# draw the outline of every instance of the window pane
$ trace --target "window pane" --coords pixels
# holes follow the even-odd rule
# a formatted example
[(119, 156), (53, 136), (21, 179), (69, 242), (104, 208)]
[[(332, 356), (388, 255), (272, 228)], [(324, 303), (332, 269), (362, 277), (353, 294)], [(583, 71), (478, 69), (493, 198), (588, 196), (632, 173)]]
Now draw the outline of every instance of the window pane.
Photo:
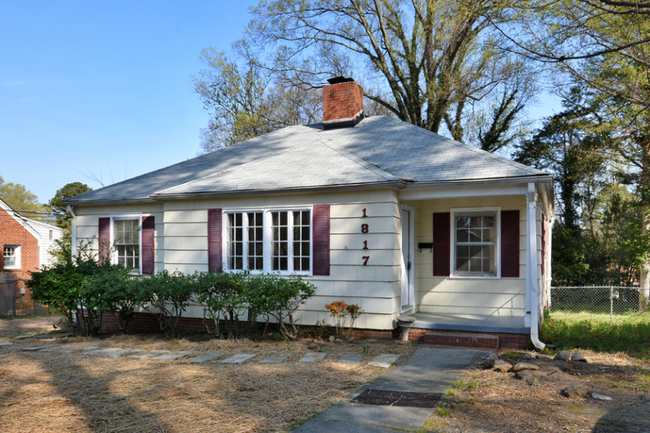
[(457, 270), (462, 272), (466, 272), (469, 271), (469, 261), (465, 258), (458, 258), (457, 261)]
[(468, 232), (466, 229), (459, 229), (461, 230), (457, 230), (457, 242), (468, 242), (469, 239)]
[(302, 217), (302, 225), (304, 225), (309, 226), (310, 222), (310, 215), (309, 211), (303, 211), (302, 213), (301, 211)]
[(288, 270), (288, 259), (285, 257), (281, 257), (280, 260), (280, 270)]
[(294, 257), (293, 261), (293, 265), (294, 271), (298, 271), (301, 270), (300, 264), (301, 264), (300, 258)]
[(483, 241), (486, 242), (495, 242), (495, 237), (494, 239), (495, 234), (495, 230), (493, 229), (483, 229)]
[(458, 246), (457, 249), (457, 255), (458, 257), (469, 258), (469, 247), (467, 246)]
[(306, 270), (305, 271), (309, 270), (309, 266), (310, 260), (309, 258), (302, 258), (302, 270)]
[(482, 217), (478, 216), (472, 216), (474, 217), (470, 217), (470, 228), (479, 228), (481, 227), (481, 223)]
[(458, 217), (457, 220), (457, 227), (460, 228), (465, 228), (469, 227), (469, 217)]
[(309, 226), (302, 228), (302, 234), (301, 239), (304, 240), (309, 240), (310, 238), (310, 231)]
[(470, 232), (469, 241), (472, 242), (481, 242), (482, 240), (481, 234), (481, 230), (479, 229), (471, 229)]
[(495, 226), (495, 218), (492, 216), (487, 216), (483, 217), (483, 227), (486, 228), (494, 228)]

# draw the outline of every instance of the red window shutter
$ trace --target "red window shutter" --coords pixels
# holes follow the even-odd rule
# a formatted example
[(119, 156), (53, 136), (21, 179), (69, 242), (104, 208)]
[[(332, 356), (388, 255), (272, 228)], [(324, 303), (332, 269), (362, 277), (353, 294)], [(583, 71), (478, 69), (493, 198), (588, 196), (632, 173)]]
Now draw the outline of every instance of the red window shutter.
[(510, 277), (519, 278), (519, 253), (520, 221), (518, 209), (511, 211), (501, 211), (501, 277)]
[(142, 226), (142, 274), (154, 274), (155, 250), (155, 217), (153, 216), (143, 217)]
[(104, 262), (104, 260), (110, 260), (110, 218), (99, 218), (99, 231), (98, 229), (99, 237), (99, 262), (100, 264)]
[(3, 272), (4, 270), (4, 245), (2, 244), (0, 244), (0, 272)]
[(208, 267), (209, 271), (222, 272), (223, 270), (222, 253), (222, 208), (216, 209), (208, 209)]
[(433, 213), (433, 276), (449, 276), (450, 272), (450, 232), (451, 228), (450, 213)]
[(314, 205), (313, 210), (313, 275), (330, 275), (330, 205)]

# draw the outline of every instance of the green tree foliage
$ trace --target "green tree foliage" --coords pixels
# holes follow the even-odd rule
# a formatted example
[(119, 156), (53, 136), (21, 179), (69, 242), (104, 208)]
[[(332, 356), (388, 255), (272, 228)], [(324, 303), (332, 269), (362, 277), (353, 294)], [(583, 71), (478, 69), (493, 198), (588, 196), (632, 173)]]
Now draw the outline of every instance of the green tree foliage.
[[(207, 108), (215, 112), (214, 120), (203, 134), (203, 148), (208, 150), (233, 143), (283, 126), (320, 120), (320, 89), (327, 78), (338, 75), (353, 76), (364, 88), (366, 114), (389, 114), (435, 132), (447, 132), (455, 139), (494, 149), (505, 147), (514, 130), (522, 127), (523, 107), (535, 94), (534, 69), (525, 58), (515, 56), (501, 49), (503, 37), (492, 24), (511, 20), (507, 11), (510, 1), (493, 2), (458, 0), (450, 1), (348, 0), (276, 0), (262, 2), (252, 10), (253, 18), (234, 50), (245, 62), (242, 68), (215, 49), (204, 50), (202, 57), (208, 67), (194, 83)], [(261, 59), (258, 53), (268, 54)]]
[(92, 188), (88, 187), (87, 185), (80, 182), (74, 182), (67, 184), (56, 192), (55, 196), (49, 201), (49, 205), (55, 220), (55, 224), (61, 228), (65, 229), (70, 227), (71, 216), (67, 213), (66, 206), (62, 204), (62, 202), (78, 195), (92, 191)]
[(4, 179), (0, 175), (0, 198), (16, 212), (27, 218), (45, 222), (48, 222), (50, 211), (47, 206), (40, 204), (37, 196), (29, 191), (24, 185), (11, 183), (5, 183)]

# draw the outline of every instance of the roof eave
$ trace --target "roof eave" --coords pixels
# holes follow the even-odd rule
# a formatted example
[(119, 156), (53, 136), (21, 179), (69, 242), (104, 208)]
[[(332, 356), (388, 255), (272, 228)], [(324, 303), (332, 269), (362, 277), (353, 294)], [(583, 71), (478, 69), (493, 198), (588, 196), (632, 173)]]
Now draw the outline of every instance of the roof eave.
[(297, 194), (323, 192), (329, 192), (333, 190), (359, 190), (404, 188), (406, 182), (399, 180), (389, 180), (380, 182), (350, 184), (308, 187), (276, 189), (239, 190), (231, 191), (216, 191), (204, 192), (182, 193), (175, 194), (171, 193), (158, 193), (151, 196), (154, 201), (212, 198), (239, 196), (269, 195), (292, 194)]

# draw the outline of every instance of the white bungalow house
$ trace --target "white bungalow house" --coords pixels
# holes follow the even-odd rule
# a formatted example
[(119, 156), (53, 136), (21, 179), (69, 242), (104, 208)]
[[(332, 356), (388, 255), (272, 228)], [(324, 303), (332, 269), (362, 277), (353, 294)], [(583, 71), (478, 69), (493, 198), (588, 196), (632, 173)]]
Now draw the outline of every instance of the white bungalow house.
[[(554, 213), (551, 175), (389, 117), (363, 117), (363, 90), (354, 80), (338, 78), (324, 88), (324, 121), (320, 124), (289, 127), (70, 199), (74, 243), (93, 239), (110, 242), (119, 236), (118, 254), (111, 258), (146, 274), (162, 271), (236, 271), (299, 273), (318, 287), (318, 292), (301, 310), (300, 323), (307, 325), (330, 319), (324, 305), (336, 300), (359, 304), (364, 312), (356, 324), (360, 329), (392, 331), (399, 315), (415, 315), (415, 328), (444, 330), (529, 334), (538, 348), (537, 327), (550, 290), (550, 226)], [(202, 308), (198, 305), (186, 314), (202, 318)]]

